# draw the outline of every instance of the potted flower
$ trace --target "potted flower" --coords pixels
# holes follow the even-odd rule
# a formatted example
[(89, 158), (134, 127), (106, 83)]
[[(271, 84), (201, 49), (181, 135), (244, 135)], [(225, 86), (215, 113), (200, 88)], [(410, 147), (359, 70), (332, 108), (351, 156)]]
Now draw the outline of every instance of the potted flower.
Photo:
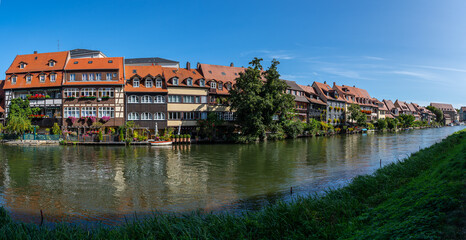
[(187, 135), (187, 142), (190, 143), (191, 141), (191, 135), (187, 134), (186, 137)]
[(72, 116), (69, 116), (68, 119), (71, 123), (72, 124), (74, 124), (76, 122), (77, 118)]
[(101, 122), (105, 123), (109, 121), (111, 118), (110, 116), (104, 116), (101, 118)]
[(96, 117), (94, 116), (88, 116), (88, 119), (92, 122), (90, 123), (94, 123), (96, 121)]

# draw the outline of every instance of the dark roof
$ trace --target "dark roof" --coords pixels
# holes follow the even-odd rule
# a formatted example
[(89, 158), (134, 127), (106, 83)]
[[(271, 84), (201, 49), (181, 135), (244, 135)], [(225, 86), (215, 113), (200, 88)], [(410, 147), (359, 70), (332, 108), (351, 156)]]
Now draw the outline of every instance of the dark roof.
[(287, 83), (288, 86), (288, 90), (289, 89), (300, 91), (304, 91), (296, 82), (287, 80), (283, 80)]
[(98, 53), (101, 51), (97, 50), (81, 49), (72, 49), (74, 50), (70, 50), (70, 52), (71, 56), (75, 55), (79, 55), (93, 53)]
[(179, 63), (179, 62), (171, 60), (156, 57), (154, 58), (137, 58), (125, 59), (125, 64), (129, 64), (146, 63)]

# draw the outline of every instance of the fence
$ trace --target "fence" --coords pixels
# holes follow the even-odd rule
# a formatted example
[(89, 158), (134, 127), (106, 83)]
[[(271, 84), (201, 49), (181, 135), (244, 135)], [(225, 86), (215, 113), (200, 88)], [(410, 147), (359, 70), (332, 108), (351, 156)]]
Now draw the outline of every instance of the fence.
[(35, 134), (37, 135), (31, 134), (23, 134), (23, 140), (53, 140), (58, 141), (60, 139), (60, 135), (47, 135)]
[[(98, 142), (98, 139), (97, 134), (85, 134), (81, 135), (68, 135), (64, 138), (68, 141), (77, 142)], [(119, 140), (119, 136), (117, 135), (104, 134), (102, 137), (102, 141), (100, 142), (120, 142)]]

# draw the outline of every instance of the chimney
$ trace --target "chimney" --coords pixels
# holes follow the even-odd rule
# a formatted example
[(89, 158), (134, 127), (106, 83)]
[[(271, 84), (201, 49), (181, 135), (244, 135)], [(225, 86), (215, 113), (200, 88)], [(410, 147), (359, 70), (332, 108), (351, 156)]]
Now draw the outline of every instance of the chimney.
[(352, 86), (355, 87), (355, 85)]
[(326, 81), (324, 81), (324, 84), (326, 84)]
[(186, 65), (186, 69), (188, 70), (192, 69), (190, 67), (190, 62), (187, 62)]
[(37, 54), (37, 51), (34, 51), (34, 54)]
[(230, 67), (234, 67), (234, 63), (232, 61), (230, 64)]
[(333, 82), (333, 86), (335, 86), (335, 82)]

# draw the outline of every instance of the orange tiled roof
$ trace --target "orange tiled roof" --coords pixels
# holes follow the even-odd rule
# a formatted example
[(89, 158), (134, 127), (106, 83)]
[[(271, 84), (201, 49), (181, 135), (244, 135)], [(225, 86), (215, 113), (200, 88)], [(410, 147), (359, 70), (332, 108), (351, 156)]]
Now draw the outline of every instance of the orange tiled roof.
[(123, 57), (111, 57), (109, 58), (90, 58), (70, 59), (64, 70), (68, 72), (84, 70), (86, 71), (99, 70), (118, 70), (119, 75), (118, 80), (114, 81), (103, 80), (99, 81), (64, 81), (63, 85), (69, 86), (86, 85), (124, 85), (123, 66)]
[(391, 100), (386, 100), (384, 99), (383, 101), (385, 104), (388, 110), (390, 110), (390, 111), (395, 108), (395, 106)]
[(192, 87), (199, 87), (199, 82), (196, 80), (202, 79), (205, 77), (196, 69), (190, 69), (190, 70), (183, 68), (174, 68), (162, 67), (163, 69), (163, 76), (165, 77), (168, 86), (174, 86), (169, 80), (175, 77), (179, 78), (179, 84), (176, 86), (187, 86), (186, 81), (186, 79), (191, 78), (193, 81), (193, 86), (189, 86)]
[(128, 80), (134, 77), (134, 76), (138, 76), (140, 78), (144, 78), (150, 75), (151, 77), (162, 76), (163, 78), (163, 69), (160, 65), (156, 65), (154, 66), (125, 66), (125, 78)]
[(331, 93), (330, 92), (336, 91), (335, 89), (331, 88), (328, 84), (324, 83), (314, 82), (314, 83), (324, 94), (324, 96), (325, 100), (329, 100), (327, 99), (333, 100), (346, 102), (346, 101), (341, 94), (337, 94), (339, 95), (338, 98), (333, 98), (330, 93), (329, 96), (326, 96), (325, 93), (327, 92)]
[[(56, 71), (63, 70), (69, 55), (68, 50), (63, 52), (58, 52), (42, 53), (21, 55), (17, 55), (10, 66), (6, 72), (6, 74), (21, 73), (37, 72), (46, 71)], [(57, 63), (51, 68), (48, 64), (50, 60), (53, 60)], [(25, 68), (21, 69), (19, 64), (22, 62), (26, 64)]]
[[(59, 71), (60, 72), (55, 72), (56, 76), (56, 78), (55, 82), (51, 82), (50, 79), (50, 74), (54, 74), (52, 73), (44, 73), (46, 76), (45, 82), (41, 83), (39, 77), (42, 73), (29, 73), (14, 74), (10, 75), (8, 80), (6, 80), (5, 84), (4, 89), (11, 89), (34, 88), (57, 87), (61, 86), (63, 77), (63, 72)], [(31, 81), (30, 83), (26, 83), (26, 77), (27, 75), (31, 75)], [(12, 75), (16, 76), (16, 83), (12, 85)]]
[(305, 92), (315, 95), (317, 95), (316, 91), (315, 90), (312, 86), (300, 85), (298, 83), (298, 86), (302, 88)]
[(431, 103), (430, 105), (439, 109), (443, 111), (455, 111), (455, 110), (451, 104), (439, 103)]

